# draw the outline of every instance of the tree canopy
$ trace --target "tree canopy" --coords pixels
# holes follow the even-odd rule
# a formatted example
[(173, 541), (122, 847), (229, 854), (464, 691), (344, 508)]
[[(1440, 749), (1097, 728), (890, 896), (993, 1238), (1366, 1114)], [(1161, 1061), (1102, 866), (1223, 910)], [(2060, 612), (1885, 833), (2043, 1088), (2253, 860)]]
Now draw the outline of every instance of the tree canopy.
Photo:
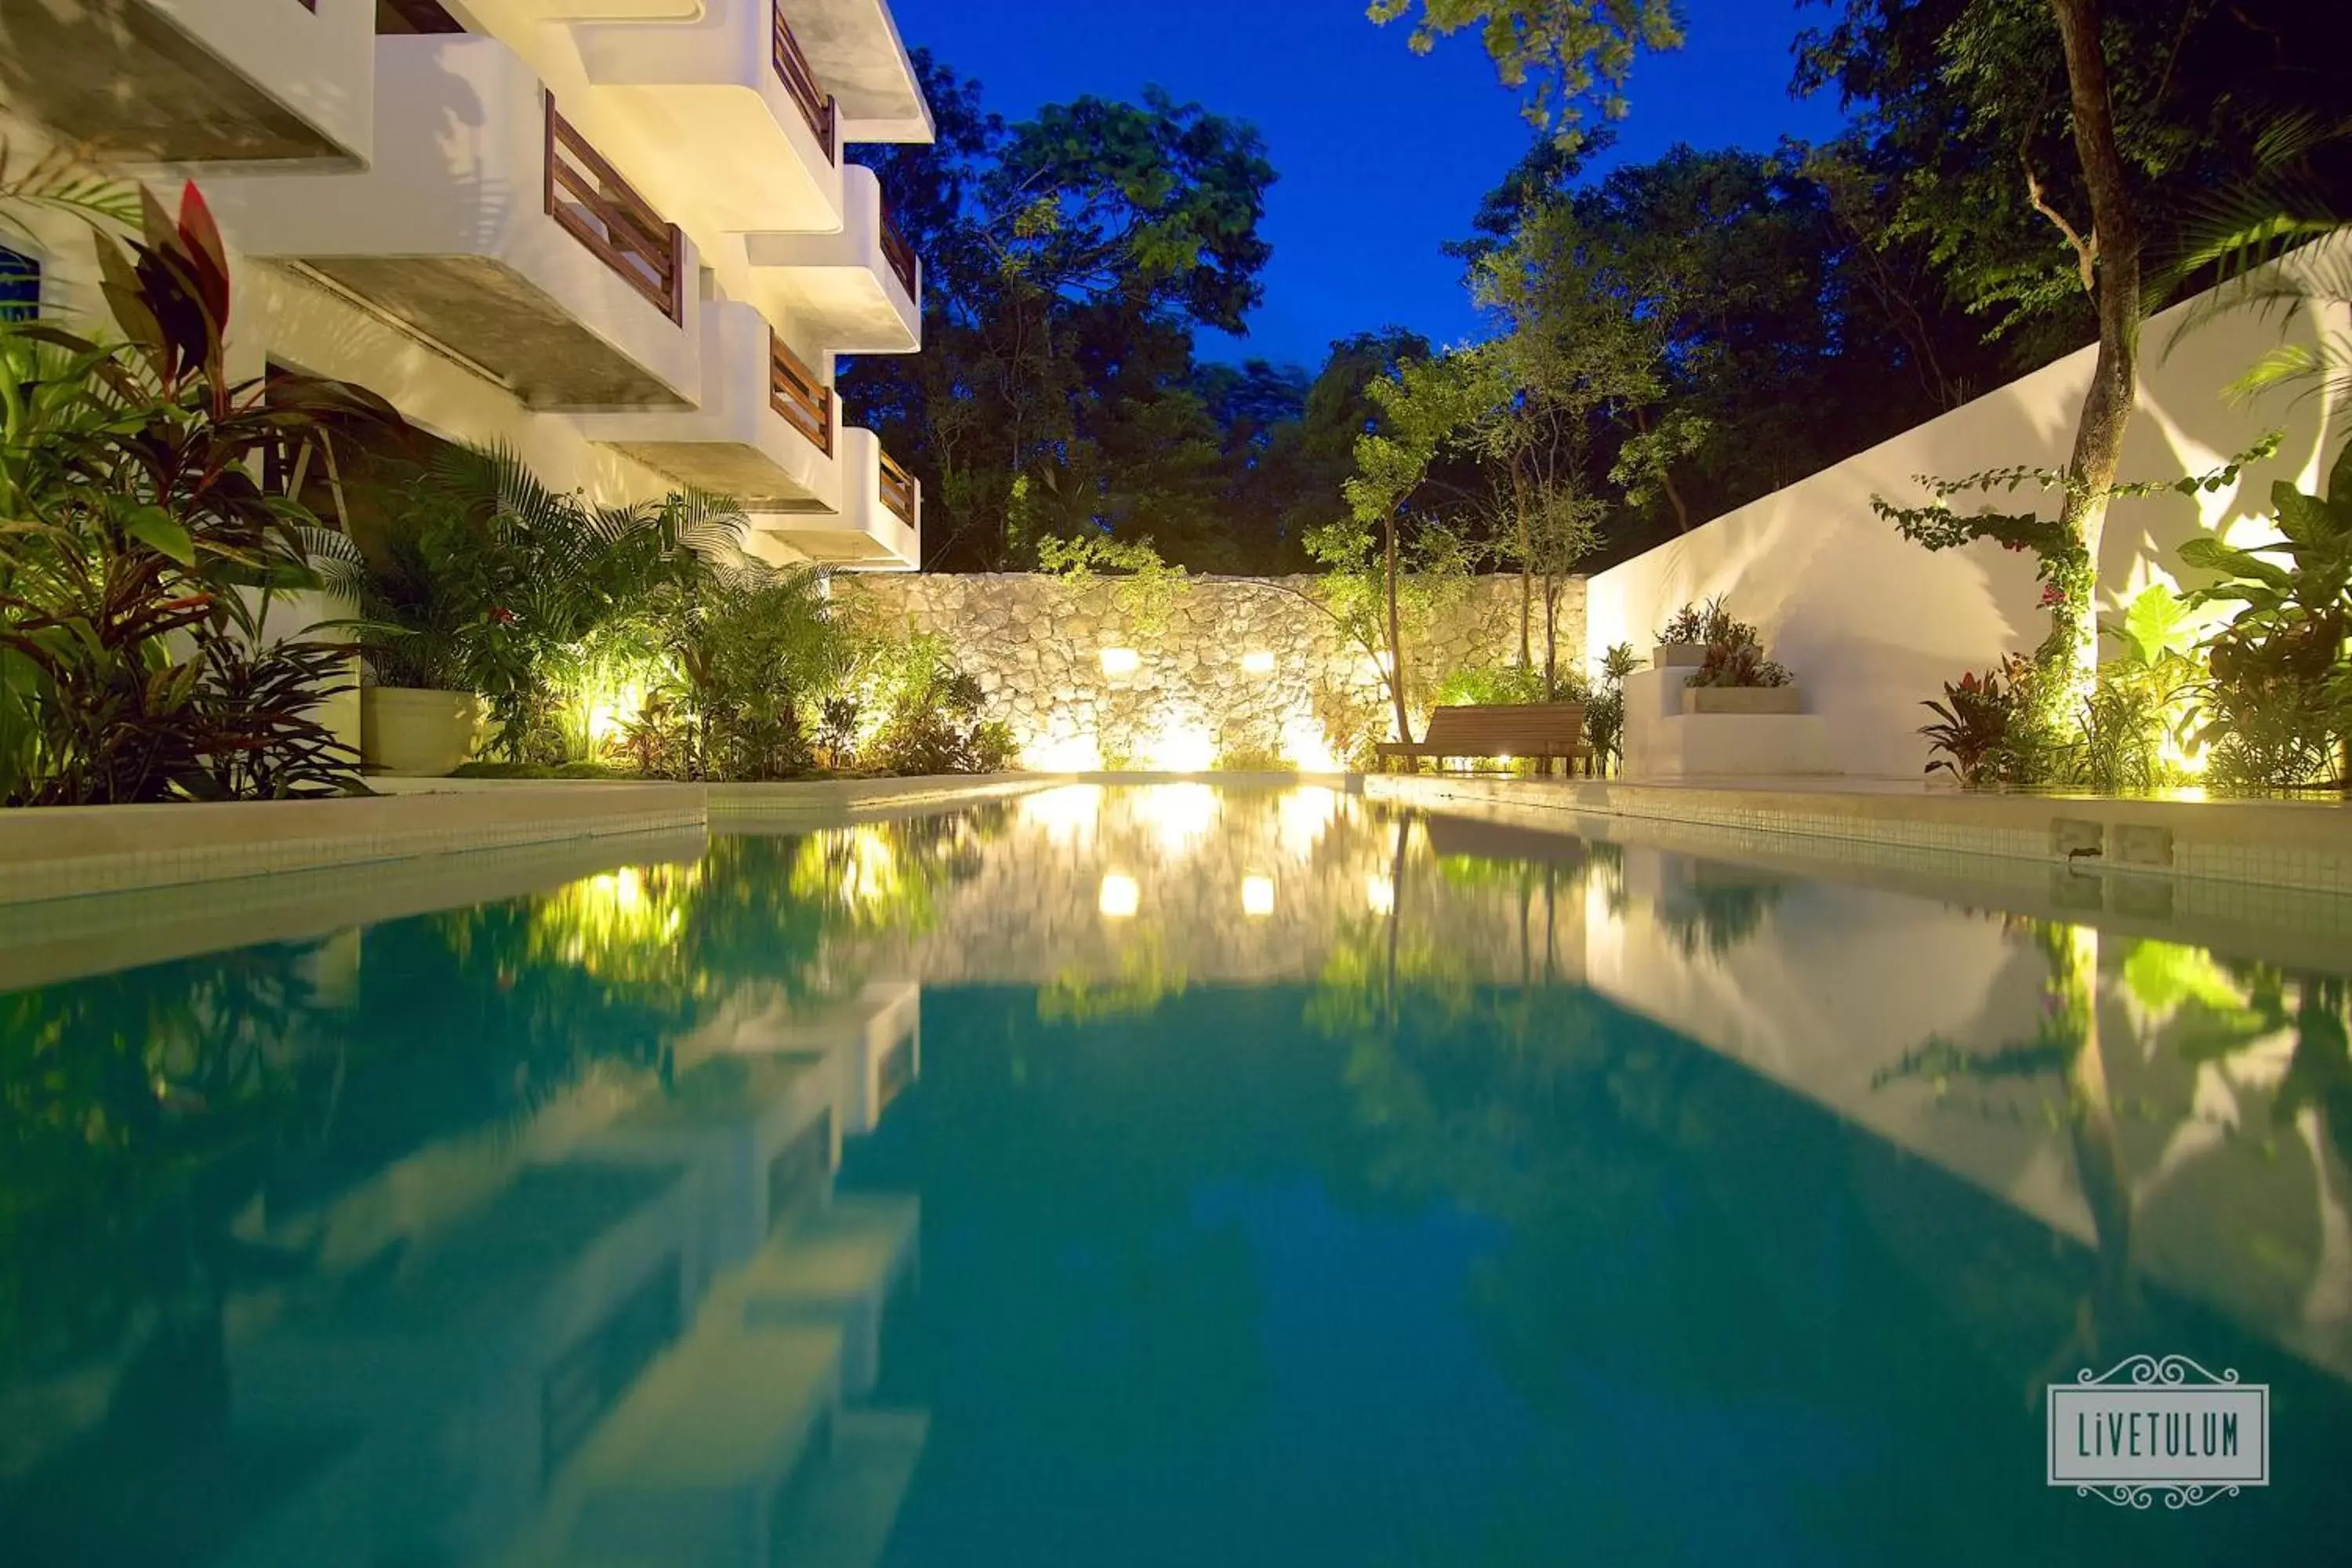
[[(1671, 149), (1648, 162), (1603, 164), (1640, 57), (1679, 45), (1681, 22), (1668, 0), (1377, 0), (1371, 20), (1408, 23), (1416, 49), (1471, 32), (1542, 128), (1447, 247), (1486, 312), (1488, 349), (1449, 370), (1502, 379), (1465, 428), (1434, 437), (1394, 507), (1409, 541), (1433, 528), (1496, 567), (1549, 558), (1542, 529), (1598, 532), (1601, 563), (1635, 552), (1873, 445), (2095, 339), (2097, 324), (2085, 279), (2098, 242), (2072, 135), (2069, 84), (2053, 0), (1801, 0), (1790, 9), (1794, 91), (1837, 94), (1849, 128), (1822, 144)], [(1276, 173), (1253, 126), (1152, 89), (1130, 102), (1080, 97), (1013, 124), (989, 111), (979, 85), (917, 52), (940, 133), (936, 146), (880, 150), (876, 164), (897, 223), (927, 260), (923, 353), (856, 361), (841, 381), (850, 419), (872, 426), (925, 484), (927, 565), (993, 570), (1034, 565), (1041, 540), (1096, 537), (1142, 544), (1194, 571), (1307, 571), (1317, 531), (1360, 525), (1346, 487), (1394, 487), (1358, 463), (1414, 442), (1393, 395), (1437, 347), (1401, 327), (1368, 328), (1334, 342), (1321, 366), (1202, 358), (1199, 333), (1245, 333), (1270, 253), (1261, 220)], [(2265, 126), (2342, 122), (2352, 11), (2285, 0), (2153, 0), (2105, 5), (2098, 41), (2155, 308), (2201, 280), (2184, 237), (2210, 228), (2216, 194), (2264, 167)], [(2341, 197), (2352, 138), (2323, 139), (2297, 174)]]

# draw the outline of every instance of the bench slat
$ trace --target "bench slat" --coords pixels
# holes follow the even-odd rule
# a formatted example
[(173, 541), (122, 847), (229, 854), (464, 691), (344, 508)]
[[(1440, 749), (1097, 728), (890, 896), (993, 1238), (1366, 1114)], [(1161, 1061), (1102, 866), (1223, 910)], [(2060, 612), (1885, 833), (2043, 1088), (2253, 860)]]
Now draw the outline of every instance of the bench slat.
[(1417, 742), (1381, 742), (1376, 752), (1382, 759), (1456, 758), (1525, 756), (1548, 764), (1551, 760), (1572, 760), (1589, 752), (1582, 736), (1586, 710), (1583, 704), (1554, 703), (1508, 706), (1442, 705), (1432, 712), (1423, 739)]

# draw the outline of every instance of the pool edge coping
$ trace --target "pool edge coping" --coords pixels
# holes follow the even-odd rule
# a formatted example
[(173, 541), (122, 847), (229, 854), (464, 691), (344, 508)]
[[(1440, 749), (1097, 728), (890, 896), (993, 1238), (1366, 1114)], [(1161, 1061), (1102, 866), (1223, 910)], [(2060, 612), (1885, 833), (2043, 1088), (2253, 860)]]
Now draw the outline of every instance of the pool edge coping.
[(656, 783), (500, 781), (497, 787), (450, 789), (408, 786), (376, 795), (289, 801), (10, 808), (0, 814), (0, 908), (100, 894), (152, 889), (617, 836), (709, 831), (713, 823), (758, 818), (819, 819), (870, 809), (953, 805), (1008, 797), (1066, 782), (1061, 774), (992, 774), (795, 784), (716, 785)]
[(1434, 809), (1460, 802), (1509, 805), (1532, 812), (1660, 819), (1745, 832), (1992, 856), (2109, 873), (2239, 883), (2352, 896), (2352, 808), (2329, 803), (2139, 801), (2087, 797), (1717, 788), (1582, 781), (1374, 774), (1364, 781), (1368, 797)]

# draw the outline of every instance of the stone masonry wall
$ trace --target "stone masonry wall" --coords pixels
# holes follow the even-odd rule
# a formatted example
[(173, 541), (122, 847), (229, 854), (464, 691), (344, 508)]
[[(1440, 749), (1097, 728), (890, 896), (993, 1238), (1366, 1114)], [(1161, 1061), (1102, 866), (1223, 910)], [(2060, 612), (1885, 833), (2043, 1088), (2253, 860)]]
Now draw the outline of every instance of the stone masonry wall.
[[(1378, 664), (1302, 595), (1314, 593), (1317, 578), (1192, 578), (1156, 607), (1111, 579), (1076, 583), (1036, 574), (861, 576), (851, 590), (886, 618), (946, 637), (987, 693), (987, 715), (1012, 726), (1025, 766), (1052, 771), (1135, 768), (1182, 772), (1212, 767), (1294, 767), (1317, 771), (1347, 765), (1363, 744), (1391, 732)], [(1420, 637), (1407, 636), (1407, 676), (1418, 726), (1436, 681), (1460, 667), (1509, 663), (1517, 654), (1518, 582), (1515, 576), (1481, 577)], [(1585, 584), (1578, 579), (1562, 590), (1557, 637), (1562, 668), (1582, 668)]]

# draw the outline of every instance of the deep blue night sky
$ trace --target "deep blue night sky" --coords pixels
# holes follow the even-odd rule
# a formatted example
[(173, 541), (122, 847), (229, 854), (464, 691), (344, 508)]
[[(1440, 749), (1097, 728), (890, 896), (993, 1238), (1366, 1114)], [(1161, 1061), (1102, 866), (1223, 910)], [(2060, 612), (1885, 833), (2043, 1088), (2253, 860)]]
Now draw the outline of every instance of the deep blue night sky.
[[(1379, 29), (1365, 20), (1363, 0), (890, 0), (903, 37), (983, 84), (987, 104), (1010, 121), (1084, 93), (1132, 98), (1149, 82), (1259, 127), (1278, 175), (1263, 231), (1276, 248), (1247, 340), (1203, 340), (1202, 352), (1217, 358), (1263, 357), (1318, 367), (1331, 339), (1395, 321), (1447, 342), (1473, 336), (1478, 324), (1442, 242), (1465, 235), (1479, 200), (1526, 148), (1530, 132), (1474, 37), (1461, 34), (1424, 58), (1408, 50), (1404, 22)], [(1784, 132), (1815, 139), (1832, 133), (1841, 119), (1834, 101), (1790, 98), (1791, 38), (1827, 14), (1783, 0), (1684, 0), (1689, 42), (1680, 53), (1643, 59), (1629, 90), (1633, 112), (1601, 164), (1653, 158), (1675, 143), (1769, 147)]]

